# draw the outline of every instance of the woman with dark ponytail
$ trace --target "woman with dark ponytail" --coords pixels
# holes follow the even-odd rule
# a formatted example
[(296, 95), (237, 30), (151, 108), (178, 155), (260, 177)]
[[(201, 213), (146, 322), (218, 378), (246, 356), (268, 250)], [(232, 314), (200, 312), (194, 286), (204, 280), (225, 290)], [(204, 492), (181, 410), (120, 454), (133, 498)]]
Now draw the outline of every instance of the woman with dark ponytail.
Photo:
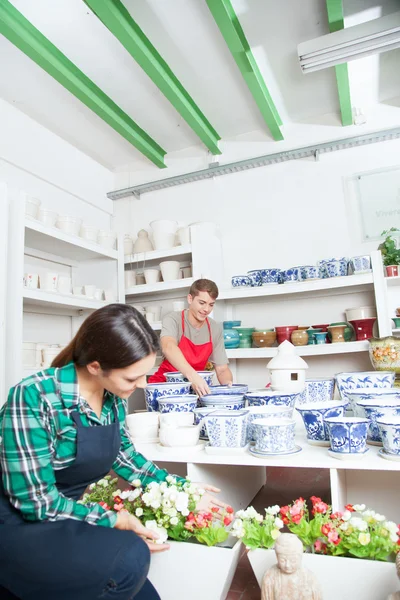
[[(94, 312), (85, 320), (73, 340), (54, 360), (51, 368), (27, 378), (10, 390), (8, 398), (0, 413), (0, 600), (158, 600), (159, 596), (147, 577), (151, 552), (167, 550), (169, 546), (155, 544), (156, 534), (146, 528), (133, 516), (123, 512), (116, 513), (96, 503), (84, 504), (78, 501), (88, 485), (102, 478), (112, 469), (129, 483), (139, 478), (143, 486), (153, 481), (164, 481), (169, 474), (136, 452), (125, 423), (127, 400), (134, 390), (146, 387), (146, 375), (154, 365), (158, 343), (158, 338), (142, 315), (129, 305), (112, 304)], [(210, 495), (210, 503), (220, 507), (225, 505)], [(219, 491), (209, 486), (204, 486), (210, 491)]]

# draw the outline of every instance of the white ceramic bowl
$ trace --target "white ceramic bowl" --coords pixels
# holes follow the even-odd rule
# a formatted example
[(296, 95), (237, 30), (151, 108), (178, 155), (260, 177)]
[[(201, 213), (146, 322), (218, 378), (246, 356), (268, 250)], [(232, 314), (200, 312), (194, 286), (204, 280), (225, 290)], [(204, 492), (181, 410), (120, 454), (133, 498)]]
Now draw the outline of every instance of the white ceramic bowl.
[(170, 447), (187, 447), (194, 446), (198, 443), (200, 434), (200, 427), (196, 425), (176, 426), (166, 425), (161, 425), (159, 434), (160, 442), (162, 445)]
[(372, 306), (367, 307), (351, 308), (345, 310), (346, 318), (347, 321), (367, 319), (368, 318), (377, 318), (377, 313), (376, 308)]
[[(160, 425), (186, 426), (194, 425), (194, 413), (190, 412), (170, 412), (168, 413), (160, 413), (159, 417), (160, 419)], [(152, 412), (148, 414), (153, 414)]]
[(157, 283), (160, 279), (160, 270), (158, 269), (145, 269), (144, 272), (145, 280), (148, 285)]
[(44, 208), (39, 208), (38, 215), (38, 220), (47, 226), (54, 227), (56, 223), (58, 216), (58, 214), (54, 211), (49, 210)]
[[(363, 401), (365, 400), (369, 401), (374, 400), (400, 400), (400, 388), (381, 388), (368, 387), (356, 389), (350, 392), (346, 392), (346, 396), (350, 404), (350, 408), (357, 414), (357, 405), (359, 401)], [(360, 414), (359, 416), (365, 416)]]
[(70, 216), (62, 215), (58, 215), (56, 224), (57, 228), (65, 233), (78, 236), (81, 226), (82, 220), (79, 218)]
[(80, 237), (83, 239), (97, 243), (98, 235), (99, 231), (97, 227), (89, 225), (82, 225), (80, 229)]
[(186, 394), (188, 395), (170, 396), (165, 396), (161, 398), (158, 398), (158, 408), (161, 413), (174, 412), (192, 412), (197, 406), (198, 395), (193, 394)]
[(126, 416), (126, 423), (131, 434), (135, 440), (143, 439), (155, 439), (158, 437), (159, 421), (159, 412), (137, 412)]
[(387, 420), (394, 418), (400, 417), (400, 399), (392, 398), (382, 398), (380, 399), (360, 400), (356, 402), (356, 408), (355, 412), (357, 417), (364, 417), (369, 420), (368, 441), (374, 444), (380, 444), (382, 441), (380, 432), (376, 421), (381, 418)]
[(164, 261), (160, 263), (160, 267), (162, 275), (164, 281), (168, 281), (177, 280), (179, 277), (180, 269), (180, 265), (179, 261)]
[(255, 441), (253, 422), (257, 419), (271, 418), (278, 419), (288, 418), (291, 419), (293, 414), (293, 408), (289, 406), (284, 406), (267, 405), (263, 406), (252, 406), (247, 408), (248, 412), (248, 439)]

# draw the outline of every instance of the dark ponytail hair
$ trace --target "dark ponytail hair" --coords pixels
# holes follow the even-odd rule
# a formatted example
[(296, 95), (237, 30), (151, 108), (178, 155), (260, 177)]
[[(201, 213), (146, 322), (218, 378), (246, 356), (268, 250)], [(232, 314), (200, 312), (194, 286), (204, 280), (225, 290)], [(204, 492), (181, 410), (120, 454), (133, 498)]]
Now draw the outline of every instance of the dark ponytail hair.
[(62, 367), (71, 362), (78, 366), (84, 366), (97, 360), (104, 371), (126, 367), (140, 360), (157, 351), (159, 347), (158, 337), (143, 316), (132, 306), (123, 304), (110, 304), (95, 311), (84, 321), (72, 341), (54, 358), (51, 367)]

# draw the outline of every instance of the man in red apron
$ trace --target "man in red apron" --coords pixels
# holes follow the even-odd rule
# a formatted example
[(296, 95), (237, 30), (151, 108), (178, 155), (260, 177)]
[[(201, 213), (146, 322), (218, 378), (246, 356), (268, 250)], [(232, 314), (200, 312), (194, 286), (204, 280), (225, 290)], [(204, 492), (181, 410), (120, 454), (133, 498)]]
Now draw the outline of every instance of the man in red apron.
[(195, 392), (200, 396), (209, 393), (209, 389), (203, 378), (197, 372), (205, 369), (207, 362), (213, 362), (218, 380), (222, 384), (231, 384), (233, 380), (232, 374), (229, 368), (224, 343), (222, 325), (207, 316), (212, 312), (218, 293), (218, 289), (215, 283), (206, 279), (201, 279), (194, 282), (190, 289), (188, 297), (189, 309), (181, 312), (174, 312), (164, 316), (161, 334), (161, 343), (164, 359), (157, 372), (149, 378), (149, 383), (165, 382), (165, 372), (179, 371), (190, 381)]

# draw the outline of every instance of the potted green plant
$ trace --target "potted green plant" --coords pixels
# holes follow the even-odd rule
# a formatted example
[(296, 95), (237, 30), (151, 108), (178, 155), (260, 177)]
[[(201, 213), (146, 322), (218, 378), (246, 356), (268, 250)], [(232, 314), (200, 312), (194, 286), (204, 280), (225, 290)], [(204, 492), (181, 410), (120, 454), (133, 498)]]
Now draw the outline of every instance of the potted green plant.
[(392, 234), (396, 232), (400, 235), (400, 229), (392, 227), (388, 230), (384, 230), (381, 235), (386, 236), (383, 242), (379, 246), (378, 248), (381, 252), (384, 266), (386, 267), (386, 272), (388, 277), (398, 276), (399, 272), (398, 265), (400, 265), (400, 249), (397, 248), (397, 243)]

